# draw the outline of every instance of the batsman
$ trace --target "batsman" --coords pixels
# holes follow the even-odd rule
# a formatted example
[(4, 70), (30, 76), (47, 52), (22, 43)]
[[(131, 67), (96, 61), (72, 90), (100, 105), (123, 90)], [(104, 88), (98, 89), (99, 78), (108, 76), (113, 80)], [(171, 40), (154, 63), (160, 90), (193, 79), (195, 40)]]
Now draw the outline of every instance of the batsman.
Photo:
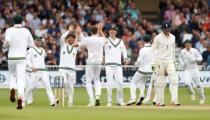
[(163, 32), (159, 33), (154, 39), (154, 42), (153, 47), (156, 51), (155, 61), (157, 66), (156, 67), (156, 75), (155, 86), (156, 100), (157, 106), (164, 106), (164, 91), (166, 84), (166, 77), (168, 77), (169, 81), (169, 88), (171, 95), (171, 104), (175, 106), (179, 106), (180, 105), (178, 102), (178, 77), (176, 72), (175, 63), (175, 36), (170, 33), (170, 23), (168, 22), (163, 22), (161, 27)]

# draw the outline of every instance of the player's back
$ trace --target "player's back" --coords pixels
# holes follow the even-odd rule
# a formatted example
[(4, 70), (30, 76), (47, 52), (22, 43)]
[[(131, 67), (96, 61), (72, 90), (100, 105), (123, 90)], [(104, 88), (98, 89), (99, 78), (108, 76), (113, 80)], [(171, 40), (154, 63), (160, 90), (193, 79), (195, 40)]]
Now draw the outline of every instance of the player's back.
[(33, 39), (31, 35), (31, 34), (28, 29), (19, 27), (20, 28), (12, 27), (6, 30), (6, 39), (8, 39), (9, 49), (8, 57), (10, 58), (11, 56), (11, 58), (20, 57), (26, 57), (26, 52), (27, 48), (30, 43), (30, 41), (33, 41)]
[(103, 47), (105, 42), (105, 38), (101, 37), (100, 37), (97, 35), (93, 35), (89, 37), (85, 37), (87, 38), (83, 39), (82, 44), (83, 42), (85, 47), (86, 46), (88, 50), (88, 58), (87, 63), (92, 64), (101, 64), (103, 59)]
[(151, 67), (154, 60), (154, 55), (155, 57), (154, 50), (151, 46), (150, 44), (146, 44), (145, 47), (140, 50), (140, 55), (139, 53), (140, 60), (140, 64), (139, 68), (140, 70), (146, 72), (144, 71), (148, 72), (152, 72), (152, 71)]

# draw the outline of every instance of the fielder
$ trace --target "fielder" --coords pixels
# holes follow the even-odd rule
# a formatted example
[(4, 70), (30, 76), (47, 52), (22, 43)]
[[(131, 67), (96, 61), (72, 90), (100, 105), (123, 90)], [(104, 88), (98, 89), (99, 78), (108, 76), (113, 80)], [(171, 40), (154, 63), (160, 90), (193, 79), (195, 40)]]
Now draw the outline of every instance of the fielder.
[[(72, 32), (71, 27), (70, 25), (68, 31), (64, 33), (61, 37), (60, 41), (61, 47), (60, 56), (60, 60), (59, 71), (64, 78), (64, 82), (66, 89), (67, 87), (68, 103), (68, 107), (74, 106), (73, 105), (74, 87), (74, 85), (76, 81), (76, 77), (75, 62), (78, 49), (77, 47), (73, 47), (72, 45), (74, 42), (76, 35), (75, 37), (75, 33)], [(80, 34), (81, 31), (79, 27), (78, 26), (77, 30), (81, 36), (83, 36), (83, 34)]]
[(106, 68), (107, 86), (108, 102), (107, 106), (112, 106), (112, 92), (113, 84), (114, 80), (117, 86), (117, 105), (121, 105), (119, 106), (125, 105), (123, 98), (123, 76), (121, 62), (121, 57), (123, 54), (124, 63), (126, 64), (128, 63), (127, 56), (127, 51), (125, 47), (124, 43), (121, 39), (117, 38), (116, 37), (117, 32), (118, 28), (114, 25), (113, 24), (111, 28), (109, 31), (109, 37), (107, 38), (105, 46), (104, 45), (105, 51), (105, 66), (106, 64), (105, 70)]
[(156, 100), (157, 106), (164, 106), (164, 91), (166, 84), (166, 77), (167, 75), (170, 81), (170, 87), (169, 87), (171, 95), (171, 104), (175, 106), (179, 106), (180, 105), (178, 102), (178, 76), (176, 72), (175, 63), (175, 36), (170, 33), (169, 31), (170, 27), (170, 23), (166, 22), (163, 22), (162, 24), (162, 28), (163, 32), (159, 33), (154, 39), (154, 42), (153, 47), (156, 51), (155, 61), (156, 65), (156, 73), (155, 86)]
[(3, 51), (8, 48), (9, 51), (8, 56), (8, 66), (9, 70), (10, 86), (10, 100), (11, 102), (15, 102), (16, 101), (16, 97), (15, 90), (17, 89), (18, 94), (17, 103), (17, 109), (22, 109), (22, 105), (24, 97), (25, 80), (26, 62), (26, 56), (27, 48), (29, 47), (33, 47), (34, 45), (33, 39), (31, 34), (30, 31), (22, 26), (22, 16), (18, 15), (16, 15), (13, 19), (13, 20), (15, 24), (13, 27), (7, 29), (5, 33), (5, 40), (3, 46)]
[[(89, 98), (89, 102), (88, 106), (100, 106), (101, 85), (100, 78), (101, 66), (103, 59), (103, 48), (105, 43), (105, 39), (104, 37), (100, 37), (99, 38), (98, 33), (103, 34), (102, 29), (102, 27), (92, 26), (91, 29), (91, 36), (83, 39), (79, 42), (75, 41), (74, 45), (72, 46), (77, 47), (77, 46), (81, 47), (83, 46), (88, 48), (88, 56), (87, 63), (85, 71), (86, 81), (86, 88)], [(95, 93), (95, 100), (94, 97), (92, 86), (92, 82), (94, 79)]]
[[(142, 101), (144, 100), (144, 95), (145, 85), (148, 79), (150, 79), (153, 72), (152, 67), (152, 63), (154, 59), (154, 50), (151, 46), (150, 42), (151, 38), (149, 35), (145, 35), (143, 38), (144, 43), (144, 48), (142, 48), (139, 52), (139, 56), (135, 65), (139, 66), (139, 68), (138, 70), (133, 77), (133, 78), (130, 84), (130, 95), (131, 95), (130, 99), (127, 104), (128, 105), (137, 104), (135, 105), (142, 105)], [(140, 85), (140, 96), (136, 104), (136, 87), (138, 85)]]
[(200, 104), (204, 104), (205, 100), (204, 90), (200, 80), (200, 76), (199, 69), (197, 64), (203, 60), (202, 56), (200, 54), (197, 50), (197, 49), (192, 48), (192, 44), (190, 40), (185, 40), (184, 43), (185, 48), (182, 50), (180, 55), (179, 60), (184, 69), (184, 74), (185, 82), (187, 87), (190, 92), (191, 96), (191, 99), (194, 100), (196, 99), (195, 94), (195, 92), (193, 88), (192, 83), (194, 83), (198, 92), (200, 100)]
[[(31, 96), (27, 94), (31, 94), (31, 91), (35, 89), (37, 84), (40, 80), (42, 81), (47, 93), (50, 103), (51, 106), (56, 106), (56, 102), (55, 97), (53, 93), (51, 88), (49, 79), (48, 74), (46, 70), (45, 64), (45, 60), (44, 62), (46, 55), (45, 50), (41, 47), (42, 45), (42, 39), (39, 37), (34, 35), (35, 47), (31, 48), (28, 50), (27, 61), (27, 65), (32, 71), (31, 77), (32, 81), (32, 83), (27, 87), (25, 92), (25, 96)], [(27, 102), (28, 104), (32, 104), (32, 101), (33, 100), (29, 100), (31, 103), (28, 102), (28, 100), (26, 100)]]

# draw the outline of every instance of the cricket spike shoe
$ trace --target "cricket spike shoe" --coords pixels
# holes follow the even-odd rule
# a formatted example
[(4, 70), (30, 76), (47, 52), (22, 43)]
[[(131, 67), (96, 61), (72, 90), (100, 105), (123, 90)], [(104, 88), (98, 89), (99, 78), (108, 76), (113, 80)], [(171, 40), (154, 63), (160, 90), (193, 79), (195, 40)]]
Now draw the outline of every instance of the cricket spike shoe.
[(155, 106), (160, 107), (164, 107), (166, 105), (164, 104), (158, 104)]
[(10, 101), (14, 103), (16, 101), (15, 94), (15, 89), (11, 89), (10, 92)]
[(131, 100), (130, 99), (126, 105), (128, 106), (132, 106), (130, 105), (136, 104), (136, 101), (132, 99)]
[(138, 106), (142, 105), (142, 103), (144, 99), (144, 97), (140, 97), (140, 98), (136, 104)]
[(23, 108), (22, 103), (23, 101), (20, 99), (18, 99), (17, 102), (17, 109), (19, 109), (19, 110)]
[(96, 99), (95, 104), (95, 106), (100, 106), (100, 100), (98, 99)]
[(173, 106), (180, 106), (182, 104), (173, 102), (170, 104)]

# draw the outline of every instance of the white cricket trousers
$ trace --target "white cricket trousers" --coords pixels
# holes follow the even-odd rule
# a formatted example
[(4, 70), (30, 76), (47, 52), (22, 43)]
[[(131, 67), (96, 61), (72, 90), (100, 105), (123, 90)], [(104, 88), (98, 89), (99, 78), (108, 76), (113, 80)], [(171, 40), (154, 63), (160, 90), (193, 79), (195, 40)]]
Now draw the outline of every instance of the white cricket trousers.
[(107, 85), (108, 104), (109, 103), (112, 103), (112, 90), (114, 81), (116, 83), (117, 91), (117, 103), (122, 103), (124, 102), (123, 97), (123, 78), (122, 67), (120, 66), (107, 66), (105, 67), (106, 71)]
[(52, 105), (56, 103), (55, 97), (51, 88), (51, 87), (48, 75), (46, 71), (38, 71), (36, 72), (32, 72), (31, 74), (31, 78), (32, 82), (31, 83), (26, 89), (25, 96), (30, 96), (30, 95), (33, 89), (34, 90), (36, 87), (38, 82), (41, 80), (46, 90), (50, 103), (50, 105)]
[(76, 71), (68, 70), (61, 70), (63, 69), (59, 70), (59, 71), (62, 77), (63, 75), (64, 79), (64, 84), (67, 92), (68, 98), (68, 105), (73, 105), (74, 90), (74, 85), (76, 82)]
[(96, 65), (87, 64), (86, 67), (85, 73), (86, 79), (86, 88), (89, 98), (89, 102), (94, 102), (94, 95), (92, 87), (92, 81), (94, 81), (95, 93), (96, 100), (97, 98), (98, 100), (101, 94), (101, 84), (100, 80), (101, 66), (100, 64)]
[(179, 103), (178, 102), (178, 75), (176, 73), (175, 64), (173, 62), (167, 61), (158, 61), (157, 63), (156, 72), (155, 89), (156, 97), (156, 101), (157, 105), (161, 105), (164, 104), (164, 91), (166, 84), (166, 76), (168, 76), (169, 82), (169, 88), (171, 95), (171, 102), (175, 104)]
[(10, 83), (10, 89), (17, 89), (18, 97), (18, 99), (22, 99), (22, 100), (24, 99), (24, 95), (25, 81), (25, 77), (26, 65), (26, 61), (24, 60), (8, 60), (9, 75)]
[(191, 94), (195, 95), (195, 92), (192, 85), (193, 84), (195, 85), (199, 95), (200, 99), (205, 99), (204, 91), (203, 86), (201, 83), (200, 78), (200, 74), (198, 69), (193, 69), (191, 70), (186, 70), (184, 71), (184, 75), (185, 83), (189, 90)]
[[(25, 78), (26, 78), (26, 81), (25, 81), (25, 90), (28, 89), (28, 87), (30, 87), (30, 85), (32, 84), (32, 79), (31, 79), (31, 72), (26, 72), (26, 77)], [(26, 101), (28, 104), (31, 104), (33, 102), (33, 94), (32, 91), (28, 92), (27, 95), (25, 94), (25, 98), (24, 101), (26, 100)], [(25, 92), (27, 92), (25, 91)]]
[(138, 85), (140, 89), (140, 93), (139, 98), (142, 97), (144, 97), (145, 85), (147, 81), (147, 80), (151, 78), (152, 72), (143, 72), (137, 71), (134, 75), (130, 84), (130, 93), (131, 97), (130, 95), (130, 100), (136, 100), (136, 88)]

